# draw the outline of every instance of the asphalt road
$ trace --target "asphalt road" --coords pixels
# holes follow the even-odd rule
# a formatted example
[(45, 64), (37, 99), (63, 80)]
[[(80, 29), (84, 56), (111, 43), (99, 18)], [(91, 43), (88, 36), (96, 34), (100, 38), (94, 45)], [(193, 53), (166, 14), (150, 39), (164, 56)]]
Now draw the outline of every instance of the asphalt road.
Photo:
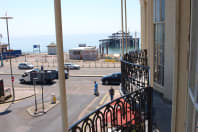
[[(61, 131), (61, 121), (60, 104), (59, 104), (44, 115), (39, 117), (31, 117), (26, 111), (27, 108), (33, 105), (34, 105), (34, 97), (29, 98), (11, 105), (9, 109), (6, 113), (0, 114), (0, 127), (2, 132), (37, 132), (35, 131), (42, 132), (48, 132)], [(69, 125), (73, 124), (75, 122), (79, 119), (79, 116), (82, 112), (90, 103), (93, 99), (97, 98), (95, 101), (92, 105), (88, 112), (92, 111), (97, 107), (99, 102), (108, 91), (108, 90), (110, 86), (105, 86), (101, 85), (100, 78), (101, 77), (70, 77), (66, 82), (67, 95), (68, 109), (68, 119)], [(50, 99), (51, 93), (55, 93), (58, 99), (59, 97), (58, 80), (57, 80), (51, 85), (45, 85), (44, 88), (44, 97), (45, 101), (49, 101)], [(94, 81), (97, 81), (99, 84), (99, 88), (100, 96), (96, 98), (93, 94), (93, 91)], [(4, 82), (6, 87), (10, 87), (11, 86), (9, 78), (11, 77), (4, 75), (0, 75), (0, 77), (4, 79), (5, 81)], [(15, 86), (17, 90), (18, 87), (28, 88), (32, 88), (34, 86), (30, 85), (25, 85), (15, 82)], [(41, 95), (38, 96), (38, 101), (41, 101)], [(38, 84), (37, 86), (37, 90), (40, 90), (40, 86)], [(19, 76), (15, 76), (16, 81), (18, 78), (19, 80)], [(113, 88), (118, 89), (119, 87), (120, 86), (116, 86)]]

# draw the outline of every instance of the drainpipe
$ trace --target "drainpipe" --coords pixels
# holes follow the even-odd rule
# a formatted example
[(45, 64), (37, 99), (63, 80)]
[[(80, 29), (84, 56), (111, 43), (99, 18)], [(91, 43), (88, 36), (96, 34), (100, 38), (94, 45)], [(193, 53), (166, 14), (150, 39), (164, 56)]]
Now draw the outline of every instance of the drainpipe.
[(58, 72), (59, 81), (60, 101), (61, 106), (62, 122), (62, 132), (67, 132), (68, 130), (68, 118), (67, 107), (66, 88), (65, 83), (64, 66), (64, 58), (63, 45), (62, 28), (61, 10), (61, 0), (54, 0), (55, 16), (56, 34), (57, 53), (58, 67), (59, 71)]

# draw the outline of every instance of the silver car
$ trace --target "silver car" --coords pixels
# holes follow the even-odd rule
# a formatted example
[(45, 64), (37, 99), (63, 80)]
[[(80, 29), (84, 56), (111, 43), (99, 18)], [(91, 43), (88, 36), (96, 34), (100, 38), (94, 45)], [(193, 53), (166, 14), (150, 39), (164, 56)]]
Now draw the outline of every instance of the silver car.
[(18, 66), (19, 69), (33, 69), (35, 67), (31, 64), (27, 63), (20, 63)]
[(80, 66), (75, 64), (70, 63), (66, 63), (65, 65), (64, 63), (64, 68), (66, 69), (70, 69), (71, 70), (75, 69), (79, 70), (80, 68)]

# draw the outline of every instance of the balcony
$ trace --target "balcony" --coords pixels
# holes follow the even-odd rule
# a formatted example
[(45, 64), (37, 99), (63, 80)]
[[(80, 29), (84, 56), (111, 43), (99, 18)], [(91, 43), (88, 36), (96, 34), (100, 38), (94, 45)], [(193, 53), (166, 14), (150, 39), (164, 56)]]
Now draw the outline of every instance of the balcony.
[(152, 89), (149, 85), (149, 68), (147, 65), (147, 53), (145, 49), (144, 51), (140, 51), (132, 52), (124, 55), (121, 61), (122, 82), (121, 87), (121, 92), (123, 96), (112, 101), (102, 106), (96, 110), (92, 112), (74, 124), (69, 128), (69, 132), (94, 132), (119, 131), (123, 131), (146, 132), (144, 131), (152, 132)]

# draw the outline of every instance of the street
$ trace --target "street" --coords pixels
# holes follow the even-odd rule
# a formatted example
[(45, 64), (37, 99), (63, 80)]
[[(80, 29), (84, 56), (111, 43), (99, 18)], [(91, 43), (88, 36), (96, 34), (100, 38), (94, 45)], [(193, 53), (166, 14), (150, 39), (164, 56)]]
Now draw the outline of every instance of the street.
[[(52, 109), (42, 116), (36, 117), (32, 117), (26, 112), (27, 108), (34, 105), (34, 95), (33, 97), (17, 102), (11, 105), (7, 112), (0, 114), (0, 125), (1, 131), (6, 132), (10, 132), (14, 131), (17, 132), (21, 132), (25, 131), (32, 132), (38, 131), (47, 132), (61, 131), (61, 121), (60, 104), (57, 105)], [(66, 80), (67, 99), (68, 105), (68, 118), (69, 126), (77, 121), (88, 113), (96, 109), (99, 103), (104, 96), (104, 95), (108, 93), (110, 86), (101, 85), (101, 80), (100, 82), (101, 77), (78, 77), (73, 76)], [(92, 69), (87, 68), (83, 68), (78, 71), (72, 71), (71, 74), (76, 75), (74, 74), (81, 75), (105, 75), (111, 73), (120, 71), (120, 68), (90, 68)], [(49, 85), (44, 85), (44, 101), (50, 101), (51, 94), (54, 93), (59, 100), (59, 93), (58, 80), (55, 80), (53, 84)], [(34, 86), (27, 84), (19, 84), (18, 80), (21, 75), (15, 75), (15, 90), (22, 88), (27, 89), (32, 89)], [(11, 81), (9, 75), (0, 75), (0, 77), (4, 79), (4, 87), (11, 87)], [(99, 89), (100, 95), (99, 97), (94, 96), (93, 93), (94, 81), (97, 81), (99, 85)], [(40, 92), (37, 96), (38, 103), (41, 103), (41, 86), (36, 84), (36, 90)], [(120, 86), (114, 86), (114, 88), (118, 90)], [(90, 104), (92, 105), (87, 109), (87, 106)]]

